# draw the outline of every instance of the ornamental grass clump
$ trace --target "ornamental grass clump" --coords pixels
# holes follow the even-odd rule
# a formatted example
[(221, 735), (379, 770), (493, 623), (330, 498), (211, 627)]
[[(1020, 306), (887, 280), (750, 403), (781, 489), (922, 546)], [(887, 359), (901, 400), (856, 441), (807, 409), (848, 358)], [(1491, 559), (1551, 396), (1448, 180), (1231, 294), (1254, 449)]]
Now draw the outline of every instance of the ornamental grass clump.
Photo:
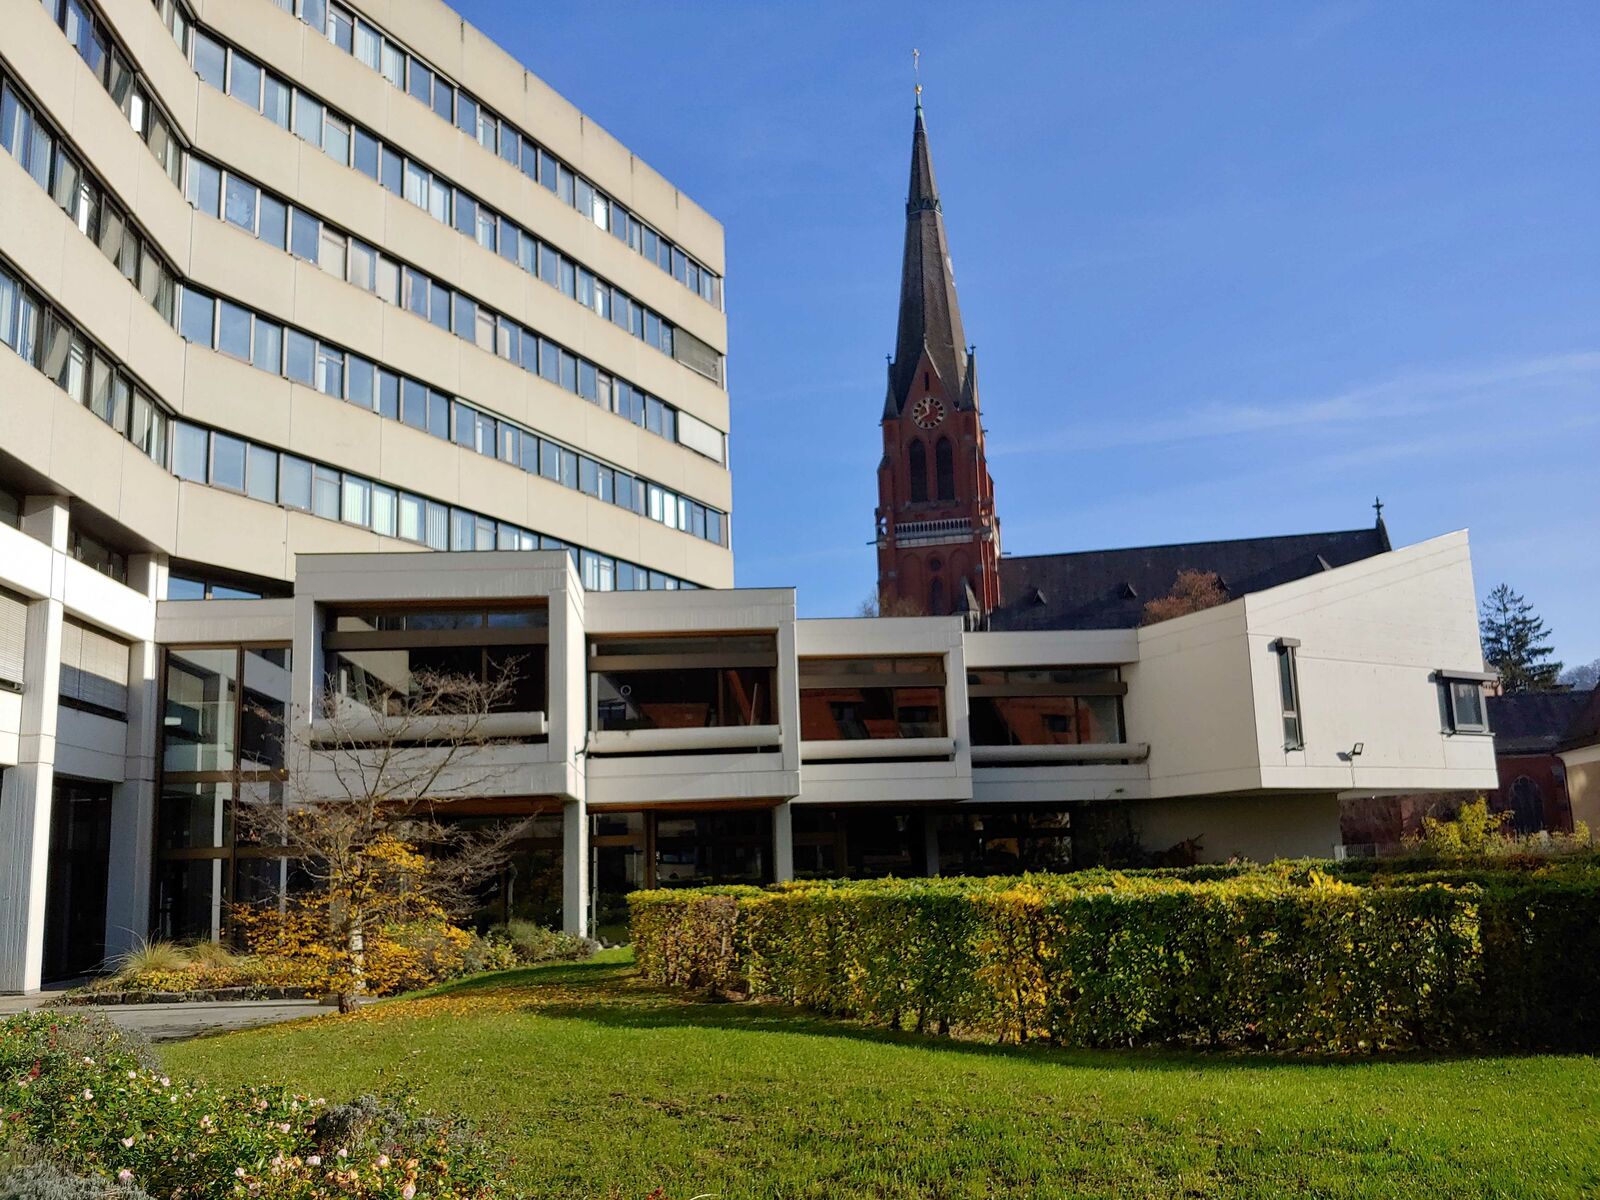
[(478, 1200), (505, 1194), (503, 1181), (470, 1128), (417, 1111), (413, 1102), (366, 1098), (337, 1106), (272, 1085), (230, 1089), (190, 1085), (160, 1073), (143, 1045), (97, 1015), (46, 1011), (0, 1020), (0, 1126), (15, 1142), (14, 1163), (0, 1172), (0, 1194), (115, 1197), (119, 1200), (222, 1200), (241, 1196), (269, 1200), (331, 1200), (334, 1196), (366, 1200)]

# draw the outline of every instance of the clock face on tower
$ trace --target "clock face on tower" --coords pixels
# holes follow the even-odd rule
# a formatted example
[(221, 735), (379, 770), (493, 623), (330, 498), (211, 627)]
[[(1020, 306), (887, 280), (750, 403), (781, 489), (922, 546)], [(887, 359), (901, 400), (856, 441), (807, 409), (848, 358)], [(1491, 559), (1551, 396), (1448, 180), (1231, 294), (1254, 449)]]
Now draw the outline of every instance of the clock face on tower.
[(916, 425), (924, 429), (931, 429), (940, 424), (946, 415), (945, 407), (942, 401), (934, 397), (924, 397), (913, 406), (911, 416)]

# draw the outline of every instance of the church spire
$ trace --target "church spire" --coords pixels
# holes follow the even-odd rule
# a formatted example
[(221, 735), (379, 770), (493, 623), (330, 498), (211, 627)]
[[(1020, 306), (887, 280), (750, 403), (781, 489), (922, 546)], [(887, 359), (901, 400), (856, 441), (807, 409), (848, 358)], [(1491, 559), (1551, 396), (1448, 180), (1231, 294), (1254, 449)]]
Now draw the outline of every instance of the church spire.
[(897, 336), (884, 417), (893, 417), (902, 410), (924, 348), (949, 397), (965, 397), (965, 342), (947, 239), (931, 158), (919, 87), (914, 123)]

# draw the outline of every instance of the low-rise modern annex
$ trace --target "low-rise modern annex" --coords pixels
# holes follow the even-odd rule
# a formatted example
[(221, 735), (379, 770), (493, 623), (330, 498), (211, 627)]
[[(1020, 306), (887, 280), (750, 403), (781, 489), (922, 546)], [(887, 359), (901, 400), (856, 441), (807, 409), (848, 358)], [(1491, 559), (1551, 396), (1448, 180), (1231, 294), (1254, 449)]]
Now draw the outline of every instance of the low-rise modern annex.
[[(70, 0), (2, 0), (7, 17), (0, 166), (0, 359), (0, 589), (0, 991), (88, 970), (141, 936), (218, 937), (230, 902), (265, 899), (293, 886), (294, 862), (239, 835), (237, 805), (283, 789), (279, 735), (308, 736), (325, 695), (355, 711), (420, 668), (488, 671), (514, 659), (520, 678), (498, 718), (495, 774), (456, 818), (532, 820), (486, 911), (610, 931), (631, 888), (694, 882), (1064, 868), (1086, 854), (1091, 814), (1116, 814), (1146, 847), (1184, 844), (1206, 859), (1334, 852), (1341, 794), (1493, 786), (1469, 553), (1464, 533), (1392, 550), (1382, 530), (1003, 560), (977, 415), (975, 362), (964, 348), (922, 115), (917, 111), (899, 346), (885, 418), (886, 468), (879, 516), (880, 576), (936, 616), (799, 621), (790, 589), (731, 589), (720, 228), (521, 68), (432, 0), (367, 13), (317, 1), (123, 5), (109, 15)], [(1216, 608), (1140, 628), (1139, 607), (1186, 565), (1222, 570), (1232, 599)]]

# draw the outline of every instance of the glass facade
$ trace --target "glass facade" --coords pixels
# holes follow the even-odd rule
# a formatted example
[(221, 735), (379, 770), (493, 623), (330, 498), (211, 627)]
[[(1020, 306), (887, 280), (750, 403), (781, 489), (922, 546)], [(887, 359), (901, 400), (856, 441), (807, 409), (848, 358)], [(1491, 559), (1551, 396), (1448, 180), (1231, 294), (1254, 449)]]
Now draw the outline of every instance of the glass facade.
[(932, 656), (909, 658), (837, 658), (800, 660), (799, 673), (802, 740), (810, 741), (946, 737), (944, 659)]
[(602, 731), (772, 725), (775, 719), (776, 641), (770, 634), (713, 637), (597, 638), (590, 642), (591, 729)]
[(230, 903), (269, 902), (281, 896), (288, 878), (288, 865), (279, 848), (260, 844), (252, 814), (283, 801), (283, 746), (289, 713), (291, 662), (288, 646), (233, 646), (167, 647), (163, 663), (161, 767), (158, 786), (152, 937), (175, 939), (212, 939), (224, 935)]
[(1106, 744), (1124, 742), (1121, 696), (1127, 692), (1117, 667), (1038, 667), (968, 671), (968, 688), (971, 737), (974, 746)]

